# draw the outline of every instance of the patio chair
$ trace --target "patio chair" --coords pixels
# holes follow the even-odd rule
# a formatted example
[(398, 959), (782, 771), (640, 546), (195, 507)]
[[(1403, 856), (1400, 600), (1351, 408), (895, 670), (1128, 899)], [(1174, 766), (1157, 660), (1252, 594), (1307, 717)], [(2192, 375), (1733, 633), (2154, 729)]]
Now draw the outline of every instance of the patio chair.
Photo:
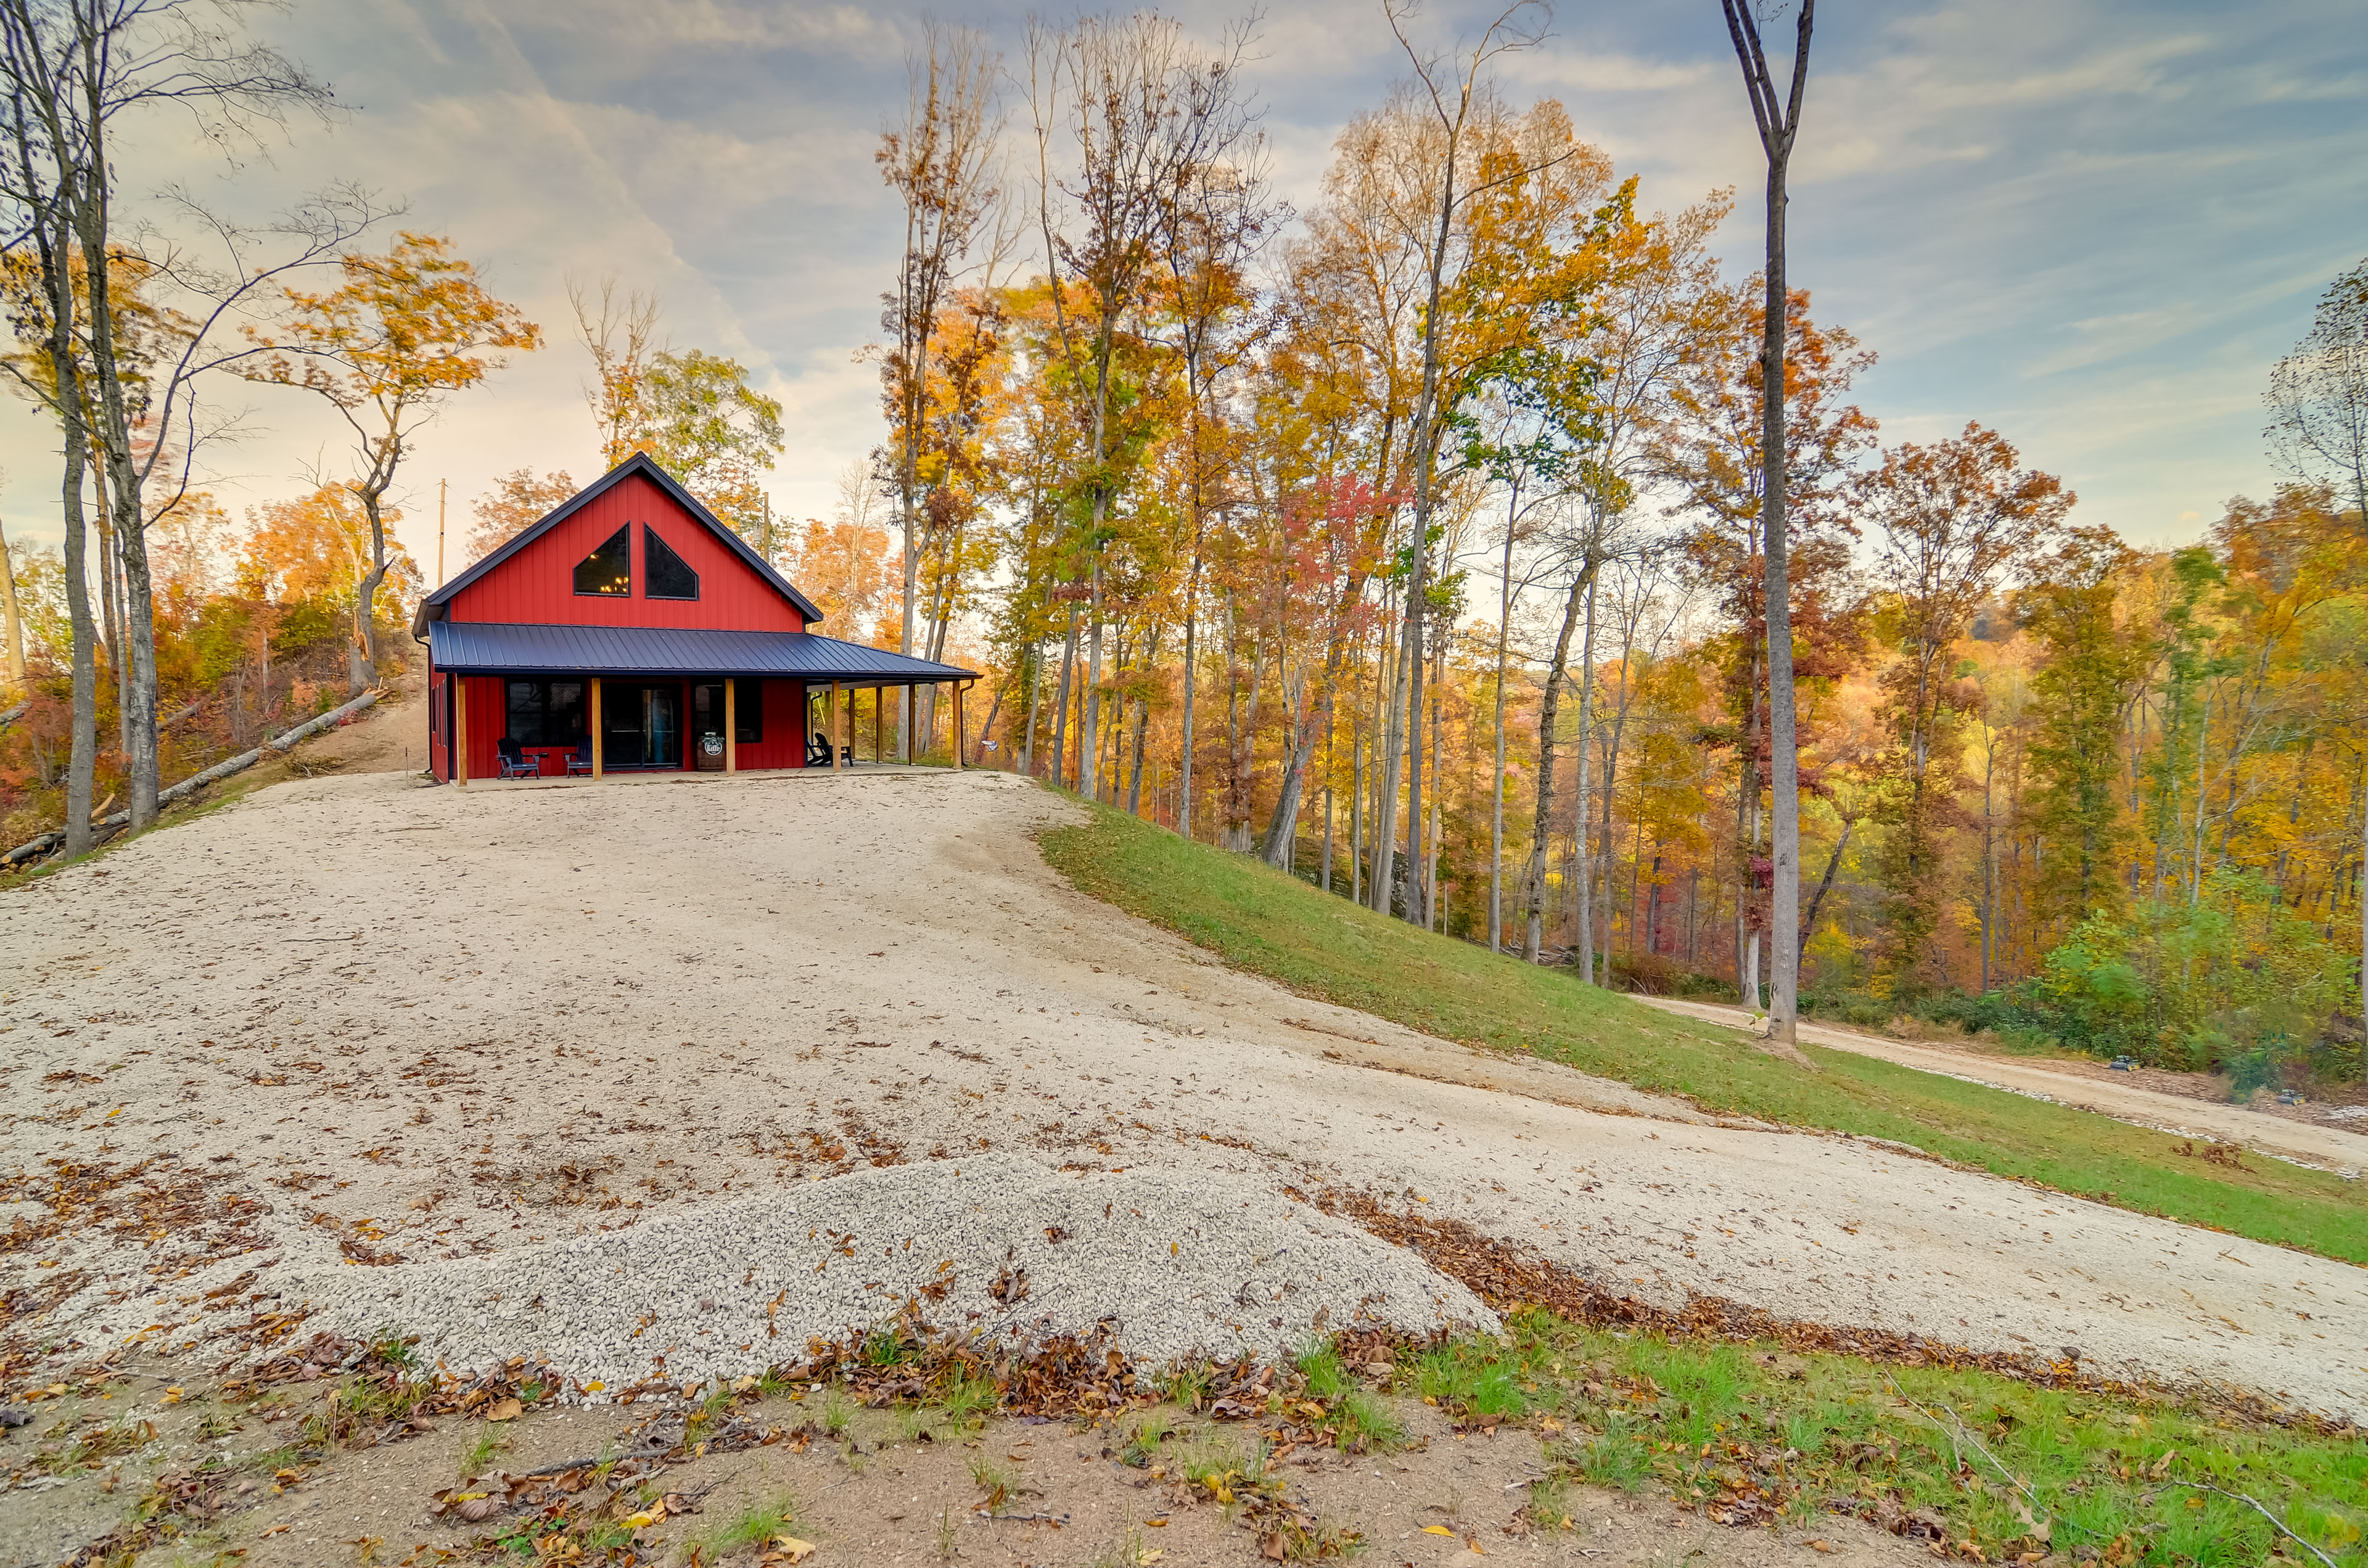
[(590, 776), (593, 771), (593, 741), (588, 735), (581, 741), (574, 753), (567, 757), (565, 777)]
[(518, 742), (512, 737), (506, 735), (497, 740), (499, 766), (498, 778), (506, 778), (540, 776), (540, 759), (526, 756)]
[(817, 730), (809, 738), (804, 767), (828, 768), (831, 765), (831, 747), (827, 736)]

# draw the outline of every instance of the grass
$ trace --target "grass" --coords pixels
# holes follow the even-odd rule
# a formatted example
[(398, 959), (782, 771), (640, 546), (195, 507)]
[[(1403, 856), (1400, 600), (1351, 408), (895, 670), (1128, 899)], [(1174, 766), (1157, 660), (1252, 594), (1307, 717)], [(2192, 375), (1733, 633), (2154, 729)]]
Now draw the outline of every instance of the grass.
[(2175, 1153), (2178, 1140), (2102, 1117), (1836, 1050), (1804, 1048), (1823, 1071), (1808, 1074), (1748, 1046), (1733, 1031), (1661, 1013), (1619, 995), (1575, 983), (1570, 975), (1406, 926), (1245, 858), (1201, 846), (1110, 809), (1083, 802), (1093, 822), (1042, 835), (1046, 860), (1085, 892), (1177, 932), (1235, 966), (1265, 976), (1300, 994), (1376, 1015), (1436, 1037), (1535, 1056), (1727, 1114), (1903, 1142), (1960, 1164), (2115, 1205), (2358, 1263), (2368, 1263), (2368, 1193), (2336, 1175), (2256, 1157), (2237, 1169)]
[(730, 1516), (699, 1533), (692, 1541), (700, 1562), (712, 1562), (745, 1548), (757, 1546), (788, 1533), (796, 1517), (795, 1495), (783, 1490), (750, 1503), (735, 1515)]
[(1531, 1489), (1531, 1517), (1541, 1526), (1560, 1526), (1577, 1482), (1631, 1491), (1650, 1487), (1714, 1512), (1738, 1504), (1776, 1508), (1804, 1523), (1838, 1512), (1904, 1521), (1911, 1536), (1979, 1547), (1989, 1561), (2049, 1547), (2076, 1560), (2169, 1568), (2251, 1568), (2282, 1544), (2271, 1526), (2242, 1501), (2203, 1488), (2260, 1498), (2280, 1521), (2351, 1568), (2368, 1563), (2368, 1451), (2351, 1432), (2337, 1436), (2240, 1421), (2197, 1405), (2045, 1388), (1976, 1370), (1884, 1367), (1853, 1358), (1592, 1330), (1533, 1310), (1509, 1319), (1507, 1335), (1456, 1340), (1424, 1360), (1420, 1376), (1442, 1408), (1468, 1420), (1502, 1390), (1520, 1395), (1531, 1410), (1557, 1409), (1544, 1481)]

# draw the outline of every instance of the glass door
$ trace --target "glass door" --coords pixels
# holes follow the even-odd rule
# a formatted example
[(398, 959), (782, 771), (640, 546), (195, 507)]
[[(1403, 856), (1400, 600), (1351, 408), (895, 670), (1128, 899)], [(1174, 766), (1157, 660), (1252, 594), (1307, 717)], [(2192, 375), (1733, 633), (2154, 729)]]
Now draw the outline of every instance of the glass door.
[(647, 750), (644, 726), (645, 717), (641, 687), (610, 681), (604, 689), (601, 720), (604, 766), (610, 768), (643, 767)]
[(683, 765), (680, 714), (682, 693), (680, 686), (610, 682), (604, 686), (602, 721), (604, 766), (614, 768), (680, 768)]
[(680, 687), (670, 685), (644, 687), (647, 766), (657, 767), (678, 767), (682, 766), (680, 722)]

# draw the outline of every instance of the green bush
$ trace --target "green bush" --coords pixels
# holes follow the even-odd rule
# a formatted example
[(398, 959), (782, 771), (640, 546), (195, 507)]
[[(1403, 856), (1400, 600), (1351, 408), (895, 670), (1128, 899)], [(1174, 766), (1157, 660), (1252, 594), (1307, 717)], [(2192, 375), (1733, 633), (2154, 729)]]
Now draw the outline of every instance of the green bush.
[(2349, 992), (2351, 964), (2314, 925), (2287, 909), (2276, 889), (2255, 872), (2220, 871), (2206, 880), (2193, 903), (2179, 899), (2142, 901), (2123, 916), (2101, 911), (2081, 923), (2045, 960), (2033, 999), (2063, 1043), (2100, 1054), (2129, 1054), (2146, 1062), (2190, 1070), (2213, 1070), (2240, 1056), (2264, 1051), (2276, 1070), (2301, 1058)]

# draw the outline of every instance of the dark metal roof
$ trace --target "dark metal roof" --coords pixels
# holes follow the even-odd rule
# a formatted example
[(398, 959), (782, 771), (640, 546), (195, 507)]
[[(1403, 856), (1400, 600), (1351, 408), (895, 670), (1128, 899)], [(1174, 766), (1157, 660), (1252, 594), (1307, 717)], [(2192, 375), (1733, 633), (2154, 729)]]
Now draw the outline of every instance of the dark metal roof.
[(425, 636), (427, 626), (444, 620), (448, 604), (453, 597), (630, 474), (643, 473), (799, 608), (810, 624), (825, 618), (821, 609), (785, 579), (732, 528), (714, 516), (647, 454), (636, 451), (601, 478), (421, 600), (413, 623), (414, 637)]
[(865, 683), (905, 684), (975, 678), (973, 671), (810, 633), (482, 622), (438, 620), (427, 627), (433, 665), (440, 670), (467, 674), (596, 674), (607, 675), (774, 676)]

